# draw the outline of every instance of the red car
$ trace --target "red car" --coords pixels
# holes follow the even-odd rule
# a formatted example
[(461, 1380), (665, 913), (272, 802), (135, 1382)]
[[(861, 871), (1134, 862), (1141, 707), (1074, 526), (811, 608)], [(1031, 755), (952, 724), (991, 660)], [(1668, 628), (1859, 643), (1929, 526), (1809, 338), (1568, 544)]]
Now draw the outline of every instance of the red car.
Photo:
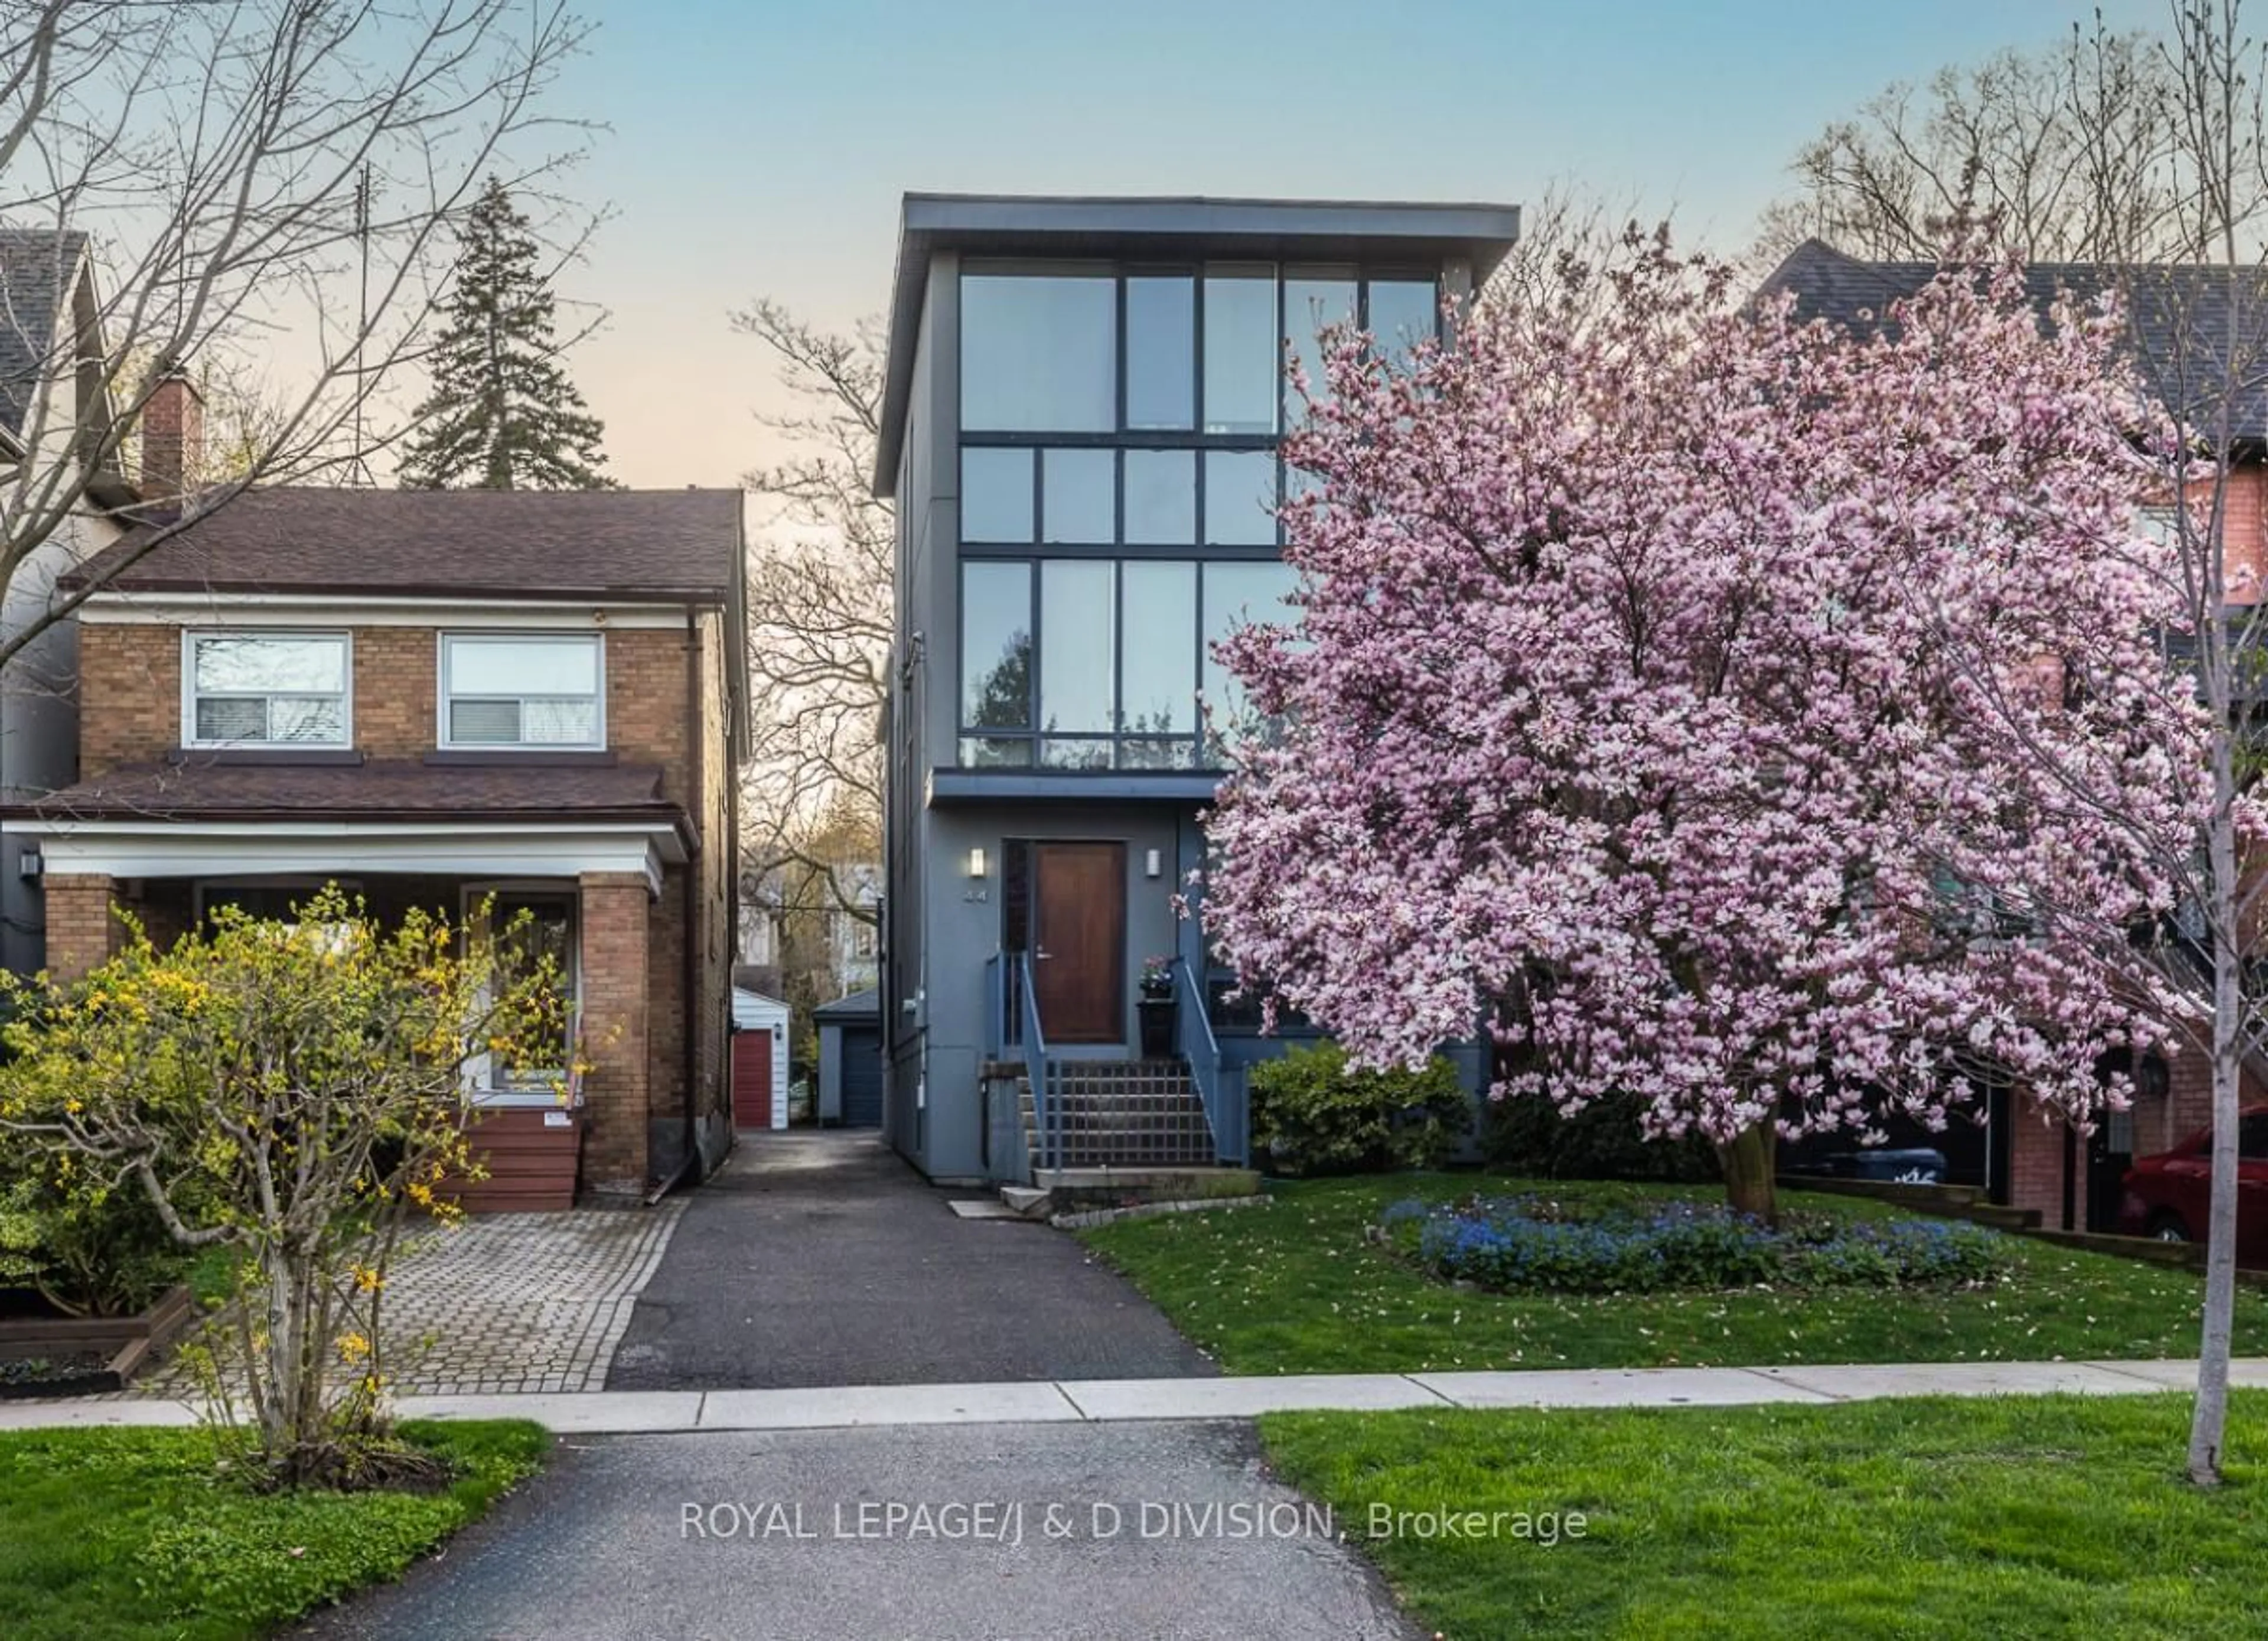
[[(2137, 1159), (2125, 1174), (2117, 1230), (2123, 1233), (2172, 1241), (2201, 1240), (2205, 1235), (2209, 1196), (2211, 1130), (2202, 1128), (2167, 1152)], [(2239, 1262), (2249, 1267), (2268, 1266), (2268, 1107), (2242, 1114), (2239, 1127), (2237, 1249)]]

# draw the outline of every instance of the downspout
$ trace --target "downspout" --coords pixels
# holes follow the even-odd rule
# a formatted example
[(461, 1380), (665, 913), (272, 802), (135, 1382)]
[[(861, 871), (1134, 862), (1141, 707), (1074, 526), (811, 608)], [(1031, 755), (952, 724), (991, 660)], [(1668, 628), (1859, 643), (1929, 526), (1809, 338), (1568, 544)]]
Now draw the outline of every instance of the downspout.
[[(656, 1191), (657, 1199), (690, 1173), (697, 1182), (702, 1176), (697, 1101), (698, 1039), (696, 1027), (699, 1018), (697, 941), (701, 872), (711, 843), (705, 828), (706, 815), (699, 815), (695, 827), (699, 842), (687, 864), (681, 883), (681, 944), (682, 1090), (686, 1140), (685, 1155), (676, 1171)], [(691, 751), (689, 794), (697, 813), (705, 795), (705, 753), (701, 693), (703, 646), (696, 609), (689, 604), (686, 611), (687, 718)]]
[[(733, 681), (736, 664), (744, 677), (740, 688), (745, 690), (747, 644), (728, 614), (719, 627), (725, 649), (721, 669), (725, 696), (722, 703), (727, 753), (722, 775), (725, 784), (724, 807), (726, 846), (723, 879), (727, 890), (723, 924), (726, 953), (726, 1013), (721, 1039), (725, 1103), (731, 1109), (733, 1067), (732, 965), (738, 960), (740, 932), (740, 887), (741, 869), (739, 773), (743, 766), (743, 749)], [(737, 1125), (728, 1121), (726, 1152), (737, 1145)], [(783, 1027), (779, 1048), (783, 1056), (788, 1052), (786, 1028)]]

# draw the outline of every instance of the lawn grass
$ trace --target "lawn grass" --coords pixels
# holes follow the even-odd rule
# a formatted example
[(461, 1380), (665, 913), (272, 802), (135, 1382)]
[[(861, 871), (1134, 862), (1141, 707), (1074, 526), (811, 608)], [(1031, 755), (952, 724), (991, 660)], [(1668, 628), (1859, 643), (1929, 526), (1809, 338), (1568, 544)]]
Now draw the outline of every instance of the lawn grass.
[(211, 1435), (198, 1429), (74, 1429), (0, 1433), (0, 1634), (11, 1641), (239, 1641), (267, 1635), (274, 1625), (372, 1583), (393, 1578), (439, 1539), (481, 1515), (498, 1494), (540, 1466), (549, 1439), (541, 1427), (522, 1421), (403, 1424), (404, 1437), (453, 1462), (458, 1475), (446, 1491), (254, 1495), (216, 1474)]
[[(2180, 1476), (2191, 1402), (2183, 1395), (2038, 1397), (1711, 1409), (1439, 1411), (1273, 1415), (1261, 1421), (1266, 1447), (1284, 1476), (1334, 1509), (1340, 1529), (1367, 1549), (1421, 1625), (1456, 1641), (1496, 1637), (1863, 1638), (2228, 1637), (2268, 1636), (2268, 1471), (2249, 1464), (2216, 1491), (2193, 1490)], [(1556, 1543), (1503, 1537), (1368, 1537), (1373, 1505), (1399, 1511), (1583, 1512), (1586, 1535)], [(2235, 1397), (2229, 1446), (2239, 1454), (2268, 1453), (2268, 1392)]]
[[(1234, 1373), (1956, 1360), (2151, 1358), (2196, 1354), (2200, 1278), (2187, 1272), (2018, 1238), (2014, 1274), (2003, 1284), (1971, 1290), (1749, 1291), (1628, 1296), (1505, 1295), (1453, 1286), (1430, 1277), (1365, 1235), (1386, 1204), (1405, 1197), (1452, 1201), (1475, 1192), (1715, 1198), (1713, 1188), (1531, 1182), (1466, 1174), (1373, 1177), (1278, 1185), (1269, 1205), (1120, 1222), (1081, 1233), (1089, 1246), (1130, 1277), (1187, 1336)], [(2240, 1354), (2268, 1353), (2268, 1295), (2239, 1288), (2235, 1348)], [(1857, 1197), (1786, 1194), (1785, 1205), (1847, 1218), (1892, 1217), (1895, 1208)]]

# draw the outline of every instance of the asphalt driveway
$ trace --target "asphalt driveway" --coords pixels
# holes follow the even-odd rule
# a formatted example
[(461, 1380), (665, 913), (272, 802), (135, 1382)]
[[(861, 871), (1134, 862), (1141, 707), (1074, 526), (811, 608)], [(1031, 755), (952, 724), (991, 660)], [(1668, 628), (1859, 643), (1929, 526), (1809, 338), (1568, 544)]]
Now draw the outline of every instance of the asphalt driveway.
[(1208, 1375), (1218, 1370), (1123, 1277), (1093, 1258), (1071, 1235), (1023, 1221), (958, 1218), (946, 1204), (985, 1192), (932, 1188), (870, 1132), (817, 1131), (745, 1136), (725, 1171), (685, 1197), (686, 1209), (657, 1270), (641, 1291), (605, 1381), (608, 1390), (802, 1387)]
[(306, 1641), (828, 1641), (833, 1637), (923, 1637), (923, 1641), (1249, 1641), (1253, 1637), (1406, 1641), (1412, 1634), (1375, 1575), (1320, 1512), (1267, 1473), (1248, 1425), (1162, 1423), (1130, 1425), (995, 1426), (568, 1439), (546, 1474), (392, 1587), (371, 1592), (293, 1631)]

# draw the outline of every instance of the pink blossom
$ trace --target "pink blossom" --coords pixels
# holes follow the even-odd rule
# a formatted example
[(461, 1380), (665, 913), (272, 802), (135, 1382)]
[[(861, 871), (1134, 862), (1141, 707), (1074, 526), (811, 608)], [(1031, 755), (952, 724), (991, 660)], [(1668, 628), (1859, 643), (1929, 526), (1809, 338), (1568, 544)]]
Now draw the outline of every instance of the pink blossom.
[(1222, 649), (1258, 708), (1285, 720), (1281, 743), (1252, 752), (1212, 813), (1202, 915), (1239, 967), (1374, 1062), (1415, 1063), (1446, 1040), (1492, 1039), (1498, 1095), (1545, 1095), (1569, 1111), (1612, 1089), (1642, 1095), (1649, 1130), (1724, 1139), (1776, 1115), (1782, 1132), (1871, 1131), (1893, 1110), (1935, 1125), (1985, 1077), (2009, 1077), (2077, 1117), (2125, 1092), (2095, 1070), (2106, 1051), (2156, 1040), (2186, 1002), (2148, 967), (2104, 959), (2104, 929), (2157, 927), (2176, 899), (2167, 867), (2200, 826), (2205, 723), (2191, 685), (2162, 653), (2181, 607), (2169, 552), (2137, 529), (2164, 433), (2117, 355), (2115, 313), (2066, 305), (2043, 327), (2014, 268), (1949, 267), (1871, 336), (1793, 322), (1786, 303), (1733, 311), (1724, 273), (1634, 239), (1609, 269), (1567, 269), (1544, 298), (1462, 314), (1458, 343), (1394, 368), (1346, 335), (1328, 357), (1329, 394), (1286, 450), (1317, 482), (1287, 512), (1287, 557), (1304, 578), (1297, 629), (1251, 628)]

